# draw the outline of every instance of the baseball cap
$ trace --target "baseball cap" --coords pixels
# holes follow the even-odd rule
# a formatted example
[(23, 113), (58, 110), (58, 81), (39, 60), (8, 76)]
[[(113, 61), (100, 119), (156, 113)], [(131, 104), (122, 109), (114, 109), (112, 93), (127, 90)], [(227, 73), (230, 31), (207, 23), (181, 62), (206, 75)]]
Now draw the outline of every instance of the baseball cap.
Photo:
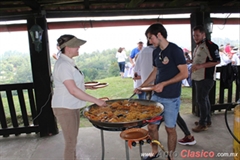
[(238, 47), (234, 47), (233, 50), (237, 51), (238, 49)]
[(74, 48), (78, 47), (86, 43), (86, 41), (81, 39), (79, 39), (75, 37), (73, 37), (73, 38), (66, 42), (61, 45), (60, 46), (61, 49), (67, 46), (67, 47)]

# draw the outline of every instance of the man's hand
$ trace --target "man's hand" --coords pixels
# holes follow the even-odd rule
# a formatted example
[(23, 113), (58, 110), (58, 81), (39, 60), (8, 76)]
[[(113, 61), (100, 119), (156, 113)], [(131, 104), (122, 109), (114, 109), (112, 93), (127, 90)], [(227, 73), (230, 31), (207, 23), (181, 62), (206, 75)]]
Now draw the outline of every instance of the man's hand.
[(140, 77), (142, 76), (138, 75), (132, 79), (135, 80), (133, 81), (139, 80), (142, 78)]
[(163, 91), (164, 85), (163, 83), (159, 83), (153, 87), (153, 90), (159, 93)]
[(199, 64), (192, 65), (192, 69), (191, 67), (192, 72), (194, 72), (202, 68), (202, 65), (200, 64)]

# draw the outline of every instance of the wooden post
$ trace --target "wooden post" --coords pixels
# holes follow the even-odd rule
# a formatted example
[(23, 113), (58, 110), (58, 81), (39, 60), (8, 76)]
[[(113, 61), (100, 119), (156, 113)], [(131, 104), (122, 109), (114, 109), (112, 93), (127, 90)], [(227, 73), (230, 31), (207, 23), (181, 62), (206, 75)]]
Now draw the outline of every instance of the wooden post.
[(28, 31), (29, 31), (31, 27), (35, 24), (39, 25), (43, 30), (42, 41), (42, 50), (39, 52), (35, 50), (35, 47), (33, 43), (29, 33), (28, 34), (29, 42), (31, 63), (32, 69), (34, 87), (36, 100), (36, 104), (38, 113), (38, 117), (37, 118), (40, 129), (40, 135), (41, 137), (46, 136), (57, 134), (58, 132), (57, 124), (51, 107), (52, 91), (53, 90), (51, 81), (51, 77), (50, 58), (49, 53), (48, 32), (46, 19), (43, 15), (39, 17), (35, 18), (28, 18), (27, 21), (27, 25)]

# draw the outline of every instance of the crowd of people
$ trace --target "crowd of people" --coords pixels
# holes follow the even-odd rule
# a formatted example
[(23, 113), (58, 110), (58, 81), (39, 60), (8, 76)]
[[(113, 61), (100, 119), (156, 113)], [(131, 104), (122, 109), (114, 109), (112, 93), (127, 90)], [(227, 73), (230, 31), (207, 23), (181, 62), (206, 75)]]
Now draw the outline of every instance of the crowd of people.
[[(176, 44), (167, 40), (167, 31), (161, 23), (154, 23), (147, 28), (145, 34), (147, 41), (147, 46), (143, 48), (143, 41), (137, 42), (137, 47), (132, 50), (131, 55), (127, 57), (123, 47), (119, 48), (116, 54), (117, 61), (119, 65), (120, 77), (124, 77), (126, 63), (128, 57), (131, 64), (131, 74), (134, 84), (133, 92), (137, 94), (139, 99), (146, 99), (158, 102), (164, 106), (163, 119), (154, 122), (150, 122), (147, 127), (151, 138), (155, 140), (159, 139), (158, 131), (161, 124), (164, 120), (167, 137), (167, 151), (169, 156), (173, 160), (177, 142), (182, 145), (195, 145), (196, 141), (187, 126), (180, 114), (181, 96), (181, 90), (184, 80), (190, 86), (195, 85), (196, 99), (196, 103), (199, 108), (200, 114), (199, 120), (193, 123), (197, 126), (191, 129), (195, 133), (205, 131), (212, 125), (210, 110), (211, 106), (209, 100), (209, 92), (213, 86), (215, 80), (216, 66), (230, 64), (235, 65), (239, 65), (239, 56), (238, 49), (229, 45), (223, 46), (218, 46), (206, 38), (205, 30), (203, 26), (195, 26), (192, 30), (193, 36), (196, 46), (193, 52), (181, 48)], [(76, 160), (76, 149), (78, 130), (80, 121), (79, 116), (80, 109), (84, 107), (87, 101), (94, 103), (100, 106), (106, 106), (106, 102), (90, 95), (85, 92), (85, 89), (93, 89), (84, 85), (84, 75), (80, 69), (74, 63), (73, 57), (78, 56), (80, 46), (87, 42), (72, 35), (62, 35), (57, 41), (59, 52), (53, 71), (53, 78), (55, 89), (53, 94), (52, 103), (53, 112), (62, 128), (65, 143), (64, 160)], [(159, 157), (158, 146), (152, 143), (152, 154), (142, 158), (145, 160), (151, 160)], [(182, 139), (177, 140), (176, 124), (180, 127), (184, 134)], [(148, 92), (142, 91), (140, 87), (151, 86), (152, 90)]]

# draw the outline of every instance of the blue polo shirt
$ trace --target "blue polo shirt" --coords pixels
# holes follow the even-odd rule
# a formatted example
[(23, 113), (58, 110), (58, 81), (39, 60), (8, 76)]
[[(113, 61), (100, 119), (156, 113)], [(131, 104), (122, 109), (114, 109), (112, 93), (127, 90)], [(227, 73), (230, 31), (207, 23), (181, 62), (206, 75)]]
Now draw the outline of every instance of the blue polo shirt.
[[(179, 73), (179, 69), (176, 67), (179, 65), (186, 64), (186, 61), (183, 52), (183, 50), (175, 44), (170, 42), (169, 41), (169, 45), (161, 52), (161, 50), (158, 46), (153, 52), (153, 66), (157, 68), (157, 73), (156, 78), (154, 84), (158, 84), (159, 83), (170, 79), (177, 75)], [(180, 96), (181, 94), (181, 81), (174, 83), (164, 87), (163, 91), (159, 93), (155, 92), (156, 95), (163, 98), (176, 98)], [(162, 60), (159, 59), (159, 55), (160, 51), (161, 53)]]
[(140, 51), (138, 48), (134, 48), (131, 52), (130, 57), (131, 58), (133, 59)]

